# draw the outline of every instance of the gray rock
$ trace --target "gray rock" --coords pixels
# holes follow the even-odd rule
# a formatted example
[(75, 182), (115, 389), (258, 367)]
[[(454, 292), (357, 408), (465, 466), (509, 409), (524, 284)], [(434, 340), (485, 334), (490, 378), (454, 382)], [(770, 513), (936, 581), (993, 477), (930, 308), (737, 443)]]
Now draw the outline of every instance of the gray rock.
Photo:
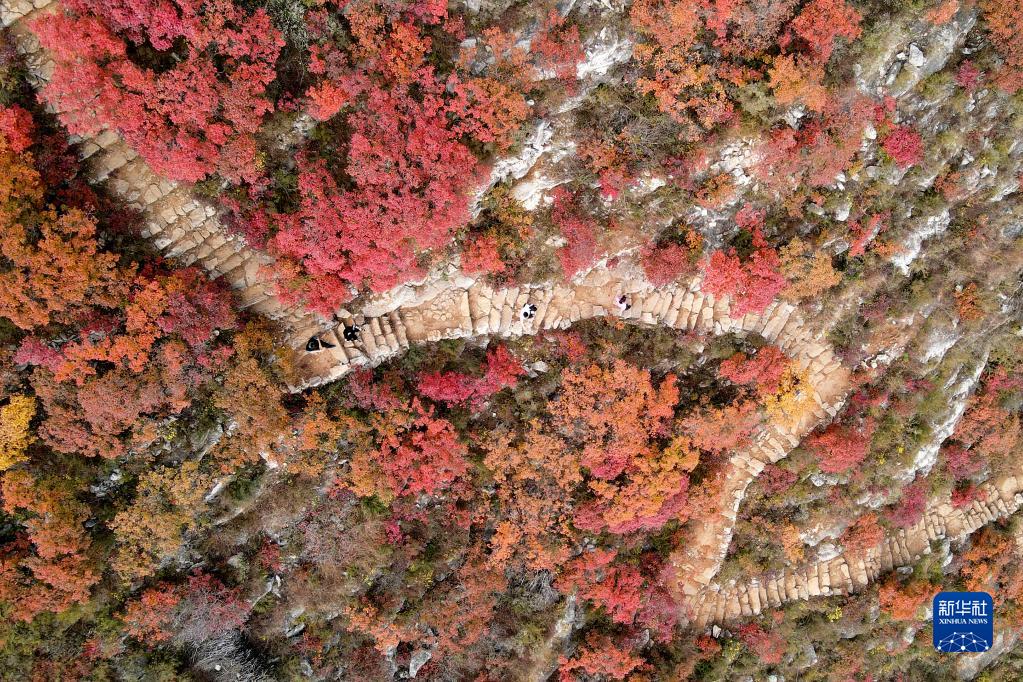
[(429, 650), (421, 649), (413, 653), (410, 658), (409, 669), (409, 678), (415, 678), (418, 672), (432, 657), (432, 654)]
[(921, 67), (925, 62), (925, 56), (916, 43), (912, 43), (909, 47), (908, 63), (916, 67)]
[(847, 198), (835, 211), (835, 219), (838, 221), (843, 222), (847, 220), (850, 214), (852, 202)]

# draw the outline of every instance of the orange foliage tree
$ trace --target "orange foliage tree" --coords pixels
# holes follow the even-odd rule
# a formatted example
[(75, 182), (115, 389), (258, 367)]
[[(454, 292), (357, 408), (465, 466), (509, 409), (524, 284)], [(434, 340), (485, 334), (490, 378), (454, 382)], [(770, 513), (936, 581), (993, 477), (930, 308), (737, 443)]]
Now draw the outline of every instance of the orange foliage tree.
[(3, 509), (7, 514), (24, 513), (21, 530), (11, 542), (0, 546), (0, 602), (6, 602), (13, 607), (12, 616), (27, 622), (43, 611), (60, 612), (89, 599), (91, 587), (99, 580), (99, 574), (87, 555), (91, 543), (82, 525), (89, 516), (89, 509), (74, 498), (74, 491), (55, 479), (40, 479), (20, 468), (3, 473), (0, 481)]
[(513, 561), (523, 564), (532, 570), (555, 570), (569, 558), (571, 549), (573, 502), (576, 487), (584, 480), (577, 451), (565, 448), (562, 440), (545, 432), (537, 420), (529, 424), (524, 434), (518, 437), (507, 433), (496, 434), (485, 443), (485, 464), (492, 473), (496, 486), (495, 495), (500, 504), (503, 518), (497, 524), (492, 538), (490, 562), (496, 565), (504, 565)]
[(980, 4), (991, 40), (1004, 62), (996, 80), (1000, 86), (1010, 92), (1014, 92), (1023, 87), (1023, 39), (1019, 26), (1023, 25), (1023, 8), (1017, 3), (1005, 0), (982, 0)]
[(22, 329), (41, 327), (53, 322), (71, 322), (86, 309), (96, 305), (114, 307), (125, 293), (125, 273), (117, 268), (117, 255), (100, 252), (96, 237), (96, 224), (80, 209), (65, 209), (60, 212), (45, 205), (42, 181), (29, 159), (0, 145), (0, 251), (6, 266), (0, 274), (0, 313)]
[(964, 579), (966, 589), (972, 591), (985, 591), (992, 594), (997, 608), (1010, 618), (1011, 622), (1017, 625), (1023, 622), (1023, 610), (1020, 606), (1023, 595), (1023, 572), (1019, 567), (1018, 557), (1021, 551), (1019, 539), (1006, 535), (991, 527), (985, 527), (972, 537), (970, 548), (962, 554), (962, 566), (961, 573)]
[(859, 553), (877, 546), (883, 539), (885, 535), (884, 528), (880, 525), (878, 515), (873, 512), (867, 512), (858, 517), (854, 523), (845, 530), (841, 539), (843, 545), (848, 552)]
[(905, 584), (899, 582), (895, 577), (891, 577), (882, 584), (879, 589), (879, 599), (881, 607), (890, 614), (893, 619), (901, 621), (914, 620), (917, 616), (920, 608), (932, 598), (940, 590), (939, 586), (920, 580), (914, 580)]
[(563, 656), (559, 658), (559, 681), (568, 682), (578, 679), (572, 672), (579, 671), (592, 676), (605, 676), (610, 679), (624, 680), (632, 673), (646, 667), (644, 659), (630, 652), (632, 648), (628, 642), (617, 642), (605, 635), (589, 632), (586, 637), (584, 646), (571, 658)]
[(684, 510), (689, 473), (698, 461), (698, 454), (686, 440), (676, 440), (671, 447), (661, 448), (656, 440), (669, 434), (679, 396), (674, 375), (669, 375), (655, 388), (648, 371), (639, 369), (620, 359), (605, 367), (595, 365), (570, 369), (563, 375), (560, 396), (552, 409), (553, 425), (570, 444), (578, 448), (580, 464), (587, 469), (591, 477), (588, 486), (596, 498), (577, 513), (576, 525), (594, 530), (606, 527), (618, 533), (659, 527)]
[(779, 103), (785, 105), (801, 98), (812, 110), (823, 110), (827, 96), (820, 79), (838, 39), (853, 40), (859, 36), (861, 15), (842, 0), (812, 0), (797, 13), (794, 0), (772, 0), (764, 4), (745, 0), (683, 2), (674, 0), (640, 0), (632, 5), (631, 24), (648, 40), (636, 46), (635, 56), (646, 72), (637, 82), (639, 89), (654, 96), (660, 108), (681, 123), (708, 129), (735, 120), (737, 89), (761, 79), (772, 62), (771, 83)]

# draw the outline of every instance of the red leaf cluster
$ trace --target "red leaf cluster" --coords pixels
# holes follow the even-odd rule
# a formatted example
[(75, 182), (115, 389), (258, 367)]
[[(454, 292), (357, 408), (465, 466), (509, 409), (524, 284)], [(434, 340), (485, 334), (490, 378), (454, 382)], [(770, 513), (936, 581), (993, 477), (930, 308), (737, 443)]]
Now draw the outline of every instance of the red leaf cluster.
[(470, 403), (475, 410), (486, 399), (505, 388), (514, 386), (518, 378), (526, 372), (521, 364), (502, 344), (488, 353), (486, 360), (486, 368), (483, 377), (475, 377), (456, 372), (435, 372), (419, 376), (418, 390), (421, 394), (435, 401), (455, 404)]
[(780, 270), (780, 261), (777, 251), (767, 245), (759, 230), (754, 230), (755, 249), (746, 262), (741, 261), (733, 248), (727, 251), (715, 250), (705, 264), (703, 288), (715, 296), (728, 296), (731, 301), (731, 316), (740, 317), (748, 313), (760, 313), (770, 304), (787, 283)]
[(922, 138), (918, 132), (907, 126), (897, 126), (886, 135), (882, 142), (882, 148), (900, 168), (907, 168), (920, 162), (923, 158), (924, 154)]

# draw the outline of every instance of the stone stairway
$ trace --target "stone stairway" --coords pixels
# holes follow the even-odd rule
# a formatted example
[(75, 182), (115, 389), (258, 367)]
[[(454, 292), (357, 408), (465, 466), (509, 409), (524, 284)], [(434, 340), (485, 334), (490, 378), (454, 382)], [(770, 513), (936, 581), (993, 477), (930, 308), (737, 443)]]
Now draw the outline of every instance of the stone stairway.
[(985, 501), (976, 501), (962, 509), (956, 509), (947, 502), (932, 502), (919, 523), (889, 535), (877, 545), (862, 552), (846, 552), (827, 560), (784, 571), (732, 581), (724, 585), (712, 585), (689, 598), (691, 625), (700, 628), (756, 616), (768, 608), (776, 608), (793, 601), (804, 600), (819, 596), (851, 594), (860, 591), (883, 574), (896, 568), (914, 563), (927, 551), (932, 541), (946, 539), (957, 543), (987, 524), (1008, 517), (1023, 507), (1023, 479), (1009, 476), (979, 486), (988, 495)]
[[(359, 326), (358, 340), (341, 343), (336, 350), (310, 354), (301, 364), (303, 376), (308, 377), (302, 388), (341, 378), (354, 368), (373, 366), (395, 357), (411, 345), (450, 339), (494, 336), (507, 338), (535, 334), (546, 330), (565, 329), (582, 320), (612, 316), (632, 323), (714, 334), (755, 332), (781, 347), (790, 357), (804, 357), (811, 373), (836, 371), (840, 364), (825, 343), (815, 340), (815, 335), (803, 326), (802, 319), (792, 305), (776, 301), (760, 315), (747, 315), (736, 320), (730, 316), (728, 298), (718, 299), (701, 291), (699, 277), (685, 283), (656, 287), (629, 269), (597, 268), (569, 283), (541, 283), (494, 289), (485, 283), (459, 274), (450, 278), (451, 283), (429, 295), (412, 297), (417, 301), (373, 316), (341, 310), (338, 323), (326, 338), (340, 337), (345, 326)], [(616, 303), (624, 295), (631, 307), (623, 312)], [(537, 306), (531, 318), (522, 315), (526, 306)], [(818, 405), (824, 407), (826, 401), (819, 395)]]

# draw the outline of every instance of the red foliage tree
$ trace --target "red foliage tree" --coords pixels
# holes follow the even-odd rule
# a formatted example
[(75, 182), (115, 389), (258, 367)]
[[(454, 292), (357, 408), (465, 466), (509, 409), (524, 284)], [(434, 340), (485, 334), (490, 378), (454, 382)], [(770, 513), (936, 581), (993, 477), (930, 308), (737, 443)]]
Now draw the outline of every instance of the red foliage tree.
[(435, 401), (449, 403), (470, 403), (475, 410), (483, 401), (503, 389), (515, 385), (517, 378), (526, 373), (521, 364), (507, 349), (504, 345), (499, 345), (488, 353), (486, 360), (486, 368), (482, 377), (475, 377), (455, 372), (437, 372), (421, 375), (418, 382), (418, 389), (421, 394)]
[(957, 509), (963, 509), (968, 507), (976, 501), (984, 502), (987, 498), (986, 492), (974, 484), (970, 484), (965, 486), (955, 488), (952, 492), (950, 501), (953, 507)]
[[(470, 140), (504, 149), (530, 110), (525, 98), (528, 55), (500, 30), (487, 30), (474, 48), (464, 47), (452, 73), (439, 74), (430, 56), (435, 41), (458, 43), (465, 35), (460, 21), (449, 20), (442, 2), (391, 4), (368, 0), (354, 0), (345, 6), (343, 22), (330, 20), (326, 9), (309, 12), (310, 72), (316, 80), (308, 89), (310, 114), (321, 121), (344, 113), (346, 161), (338, 167), (332, 156), (314, 157), (315, 145), (299, 161), (299, 210), (274, 217), (279, 229), (269, 241), (270, 250), (284, 262), (279, 263), (280, 295), (329, 314), (363, 288), (381, 291), (420, 275), (432, 252), (447, 245), (456, 230), (468, 220), (471, 188), (478, 180), (479, 166), (468, 145)], [(490, 243), (482, 242), (467, 250), (462, 262), (470, 270), (500, 271), (500, 261)], [(485, 64), (482, 74), (473, 64)]]
[(896, 126), (884, 138), (882, 142), (882, 148), (900, 168), (907, 168), (920, 162), (923, 158), (924, 152), (922, 138), (918, 132), (907, 126)]
[(774, 129), (760, 145), (760, 161), (753, 169), (755, 175), (768, 188), (782, 195), (795, 191), (804, 183), (818, 188), (833, 183), (838, 173), (848, 168), (859, 150), (864, 129), (868, 121), (873, 102), (865, 97), (830, 98), (820, 112), (806, 118), (798, 131), (787, 127)]
[(783, 468), (775, 464), (770, 464), (765, 467), (761, 475), (757, 480), (759, 485), (761, 485), (767, 495), (774, 495), (788, 489), (794, 484), (799, 476), (794, 472)]
[(786, 640), (780, 632), (767, 630), (758, 624), (754, 623), (745, 623), (738, 628), (739, 639), (748, 647), (757, 654), (763, 664), (774, 665), (780, 663), (787, 647)]
[(720, 376), (736, 384), (743, 385), (752, 385), (760, 395), (774, 394), (779, 390), (782, 376), (790, 363), (789, 359), (777, 346), (769, 345), (762, 348), (751, 358), (742, 353), (737, 353), (721, 363), (718, 370)]
[(969, 91), (975, 90), (980, 80), (982, 73), (970, 60), (964, 60), (956, 72), (954, 80), (957, 85)]
[[(55, 60), (54, 74), (43, 91), (43, 97), (57, 108), (71, 133), (92, 134), (105, 127), (118, 130), (158, 173), (174, 179), (195, 181), (215, 172), (230, 180), (254, 182), (259, 177), (254, 137), (265, 115), (274, 107), (267, 97), (267, 86), (276, 78), (274, 64), (285, 42), (262, 8), (248, 15), (235, 4), (203, 0), (154, 0), (136, 8), (129, 3), (76, 0), (66, 4), (67, 12), (43, 16), (33, 22), (33, 29)], [(152, 70), (140, 66), (128, 56), (131, 49), (148, 40), (158, 49), (168, 50), (180, 39), (187, 46), (166, 69)], [(65, 36), (74, 34), (80, 38), (70, 43)]]
[(296, 213), (279, 216), (280, 230), (270, 241), (271, 250), (301, 266), (301, 273), (289, 280), (281, 293), (302, 300), (315, 310), (330, 314), (362, 286), (381, 292), (419, 273), (419, 254), (446, 245), (455, 229), (468, 219), (468, 195), (465, 190), (475, 177), (476, 160), (451, 130), (442, 99), (443, 83), (426, 81), (417, 85), (422, 89), (422, 100), (411, 96), (410, 85), (388, 89), (372, 86), (363, 95), (365, 109), (348, 118), (353, 130), (346, 169), (356, 189), (343, 192), (323, 161), (301, 163), (298, 184), (302, 203)]
[(622, 625), (638, 624), (651, 628), (662, 641), (670, 640), (673, 629), (678, 621), (678, 607), (657, 580), (649, 577), (659, 575), (661, 566), (659, 560), (647, 561), (648, 556), (637, 566), (615, 562), (616, 554), (614, 550), (598, 550), (584, 552), (567, 563), (556, 584), (559, 591), (567, 593), (574, 591), (582, 598), (603, 609), (613, 622)]
[(977, 451), (965, 448), (960, 445), (953, 443), (941, 449), (945, 465), (949, 472), (957, 480), (966, 479), (981, 471), (987, 463), (987, 458)]
[(863, 16), (843, 0), (812, 0), (802, 8), (797, 17), (791, 22), (790, 31), (783, 43), (794, 41), (802, 45), (813, 58), (825, 63), (829, 60), (835, 45), (836, 39), (843, 38), (849, 42), (858, 38), (861, 32), (859, 25)]
[(734, 317), (740, 317), (748, 313), (758, 313), (766, 308), (787, 283), (780, 271), (780, 260), (777, 252), (767, 244), (759, 229), (754, 229), (754, 250), (748, 260), (742, 262), (733, 248), (728, 251), (718, 250), (712, 253), (704, 267), (703, 289), (715, 296), (729, 296), (731, 303), (730, 313)]
[(565, 18), (555, 11), (551, 11), (530, 46), (531, 51), (539, 58), (538, 70), (543, 75), (550, 73), (563, 80), (574, 79), (576, 66), (584, 57), (577, 25), (567, 23)]
[(887, 517), (891, 523), (902, 528), (906, 528), (918, 522), (922, 517), (927, 505), (928, 486), (924, 480), (918, 480), (902, 490), (902, 495), (897, 505), (887, 513)]
[(243, 598), (239, 588), (228, 588), (216, 577), (203, 573), (194, 573), (188, 577), (187, 583), (179, 588), (180, 600), (175, 611), (171, 626), (175, 639), (183, 643), (196, 644), (238, 628), (246, 621), (251, 607)]
[(168, 296), (163, 313), (155, 322), (165, 334), (179, 334), (191, 347), (197, 347), (209, 341), (216, 330), (232, 330), (238, 325), (232, 306), (230, 295), (221, 281), (212, 282), (195, 268), (174, 271), (163, 283)]
[(596, 223), (577, 208), (568, 192), (560, 188), (551, 193), (554, 201), (551, 217), (554, 223), (559, 229), (567, 242), (559, 251), (558, 256), (564, 275), (569, 278), (594, 262), (597, 256)]
[(397, 392), (396, 381), (391, 381), (392, 375), (385, 376), (382, 381), (375, 381), (371, 370), (357, 370), (350, 375), (348, 385), (351, 404), (362, 409), (381, 411), (386, 411), (398, 409), (406, 402)]
[(583, 598), (591, 600), (603, 608), (615, 623), (629, 625), (634, 622), (644, 600), (644, 578), (636, 567), (628, 566), (615, 566), (606, 572), (601, 580), (588, 583), (580, 593)]
[(16, 153), (20, 153), (26, 150), (33, 144), (35, 132), (35, 125), (30, 113), (18, 105), (13, 105), (8, 107), (0, 107), (0, 149), (6, 144), (7, 148)]
[(656, 285), (661, 286), (677, 280), (681, 276), (691, 271), (692, 266), (693, 252), (680, 244), (670, 243), (659, 246), (649, 246), (642, 251), (641, 258), (641, 264), (648, 279)]
[(129, 602), (122, 618), (126, 625), (126, 630), (129, 635), (143, 642), (156, 643), (168, 640), (173, 634), (168, 630), (175, 611), (181, 600), (181, 596), (175, 588), (165, 582), (144, 591), (137, 600)]
[(868, 419), (861, 425), (856, 427), (831, 424), (822, 432), (815, 434), (808, 439), (808, 447), (817, 457), (821, 470), (826, 473), (844, 473), (861, 463), (869, 452), (870, 442), (875, 426), (873, 420)]
[(44, 369), (37, 369), (32, 377), (33, 386), (44, 407), (46, 418), (39, 426), (38, 433), (49, 446), (58, 451), (90, 457), (99, 456), (112, 459), (121, 456), (134, 444), (140, 444), (152, 437), (144, 417), (178, 412), (189, 404), (184, 393), (188, 385), (187, 370), (172, 346), (155, 355), (147, 369), (139, 373), (123, 368), (111, 369), (100, 376), (83, 379), (80, 386), (73, 382), (61, 381)]
[(969, 458), (971, 462), (990, 461), (996, 464), (1003, 459), (1005, 453), (1011, 451), (1020, 438), (1021, 428), (1018, 414), (1003, 406), (1003, 401), (1019, 394), (1023, 384), (1020, 377), (1001, 366), (985, 377), (982, 389), (970, 399), (967, 410), (956, 426), (954, 438), (963, 447), (971, 451)]
[(307, 107), (308, 113), (315, 119), (319, 121), (327, 121), (343, 109), (351, 101), (347, 90), (328, 81), (317, 84), (311, 87), (307, 93), (310, 101)]
[(849, 222), (850, 242), (849, 257), (857, 257), (863, 255), (869, 243), (888, 228), (891, 214), (885, 213), (872, 215), (868, 221), (864, 224), (857, 220)]

